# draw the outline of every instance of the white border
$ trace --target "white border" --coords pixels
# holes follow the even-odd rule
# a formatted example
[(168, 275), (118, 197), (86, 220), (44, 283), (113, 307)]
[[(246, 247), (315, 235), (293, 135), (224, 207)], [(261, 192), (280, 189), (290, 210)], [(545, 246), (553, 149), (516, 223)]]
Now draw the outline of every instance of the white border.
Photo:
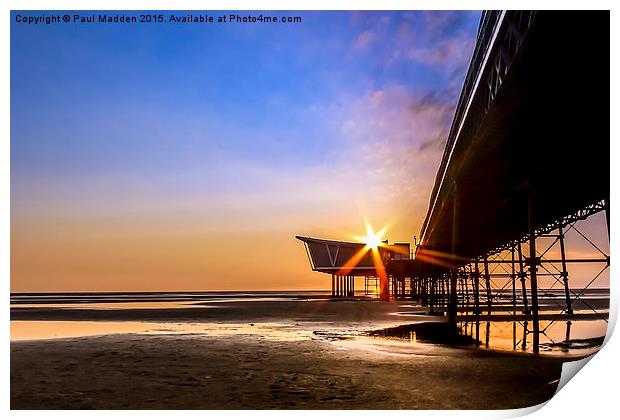
[[(6, 0), (1, 3), (4, 21), (0, 28), (1, 62), (0, 105), (0, 232), (0, 275), (4, 282), (2, 293), (6, 305), (2, 313), (3, 323), (0, 330), (5, 344), (2, 365), (4, 376), (1, 385), (2, 412), (9, 409), (9, 314), (10, 237), (9, 108), (9, 10), (34, 9), (86, 10), (90, 9), (151, 10), (207, 9), (214, 10), (338, 10), (354, 8), (360, 10), (423, 9), (612, 9), (611, 20), (612, 40), (611, 75), (619, 75), (618, 58), (618, 2), (591, 0), (587, 2), (538, 0), (534, 1), (449, 1), (445, 0), (423, 1), (386, 0), (376, 1), (359, 0), (353, 4), (337, 0), (293, 1), (275, 0), (259, 1), (237, 0), (212, 2), (183, 0), (173, 2), (160, 0), (152, 1), (137, 0), (130, 2), (115, 0), (106, 1), (48, 0)], [(617, 337), (612, 336), (606, 345), (578, 375), (576, 380), (571, 381), (542, 409), (532, 414), (532, 418), (547, 419), (549, 415), (560, 418), (606, 418), (617, 409), (616, 381), (620, 372), (617, 355), (620, 348)], [(401, 411), (380, 412), (372, 411), (344, 411), (332, 412), (296, 411), (293, 415), (297, 418), (315, 420), (315, 416), (370, 418), (387, 416), (399, 419), (421, 416), (425, 418), (469, 418), (476, 419), (514, 417), (526, 414), (534, 409), (507, 411), (425, 411), (421, 412)], [(202, 419), (205, 415), (227, 417), (241, 415), (277, 420), (292, 415), (288, 411), (238, 412), (221, 411), (211, 412), (174, 412), (152, 411), (145, 415), (159, 417), (180, 415)], [(618, 84), (612, 76), (611, 87), (611, 146), (612, 160), (618, 157)], [(11, 417), (19, 418), (42, 416), (61, 419), (82, 417), (83, 413), (75, 412), (10, 412)], [(617, 220), (616, 202), (619, 174), (618, 165), (612, 165), (611, 204), (612, 220)], [(611, 275), (612, 306), (610, 326), (614, 324), (617, 317), (619, 281)], [(612, 251), (618, 248), (617, 229), (612, 221)], [(87, 415), (96, 418), (107, 418), (111, 413), (94, 412)], [(142, 415), (125, 411), (112, 414), (120, 417)]]

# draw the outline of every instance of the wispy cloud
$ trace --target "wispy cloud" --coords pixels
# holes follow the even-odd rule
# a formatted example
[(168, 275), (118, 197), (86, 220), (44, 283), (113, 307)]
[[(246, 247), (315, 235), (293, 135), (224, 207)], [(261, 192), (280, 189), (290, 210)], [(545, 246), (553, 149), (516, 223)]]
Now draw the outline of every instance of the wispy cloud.
[(373, 57), (378, 65), (386, 67), (392, 67), (413, 62), (423, 65), (435, 67), (433, 69), (449, 75), (456, 68), (462, 69), (468, 62), (475, 40), (475, 36), (470, 29), (464, 28), (463, 22), (471, 18), (468, 13), (444, 11), (412, 12), (402, 14), (397, 21), (393, 21), (387, 16), (366, 16), (362, 19), (356, 14), (352, 20), (363, 28), (353, 44), (353, 51), (374, 46)]
[(415, 61), (430, 65), (445, 65), (450, 64), (452, 68), (462, 64), (467, 61), (470, 56), (474, 43), (474, 38), (470, 36), (462, 34), (456, 37), (441, 41), (432, 47), (424, 47), (414, 46), (407, 52), (407, 57)]
[(366, 47), (373, 42), (375, 36), (374, 32), (370, 31), (365, 31), (361, 33), (360, 33), (354, 45), (356, 49), (362, 49)]
[(360, 158), (367, 162), (384, 169), (384, 174), (390, 174), (390, 181), (410, 181), (413, 174), (420, 174), (419, 168), (435, 164), (433, 157), (441, 152), (443, 138), (450, 123), (454, 107), (454, 98), (441, 92), (416, 93), (402, 85), (391, 85), (383, 88), (368, 92), (353, 103), (342, 125), (342, 132), (354, 148), (361, 152)]

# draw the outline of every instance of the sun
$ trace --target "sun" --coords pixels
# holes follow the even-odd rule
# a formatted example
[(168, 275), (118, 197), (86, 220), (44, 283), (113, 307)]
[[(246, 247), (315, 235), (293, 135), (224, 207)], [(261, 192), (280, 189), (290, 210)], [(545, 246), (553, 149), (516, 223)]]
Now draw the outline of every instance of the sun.
[(365, 237), (365, 242), (369, 248), (375, 249), (378, 248), (381, 243), (381, 238), (379, 235), (375, 234), (370, 234)]
[(385, 229), (381, 229), (381, 230), (375, 233), (372, 227), (368, 223), (366, 226), (366, 236), (358, 237), (358, 239), (362, 241), (366, 244), (368, 248), (373, 249), (377, 249), (382, 243), (383, 236), (385, 232)]

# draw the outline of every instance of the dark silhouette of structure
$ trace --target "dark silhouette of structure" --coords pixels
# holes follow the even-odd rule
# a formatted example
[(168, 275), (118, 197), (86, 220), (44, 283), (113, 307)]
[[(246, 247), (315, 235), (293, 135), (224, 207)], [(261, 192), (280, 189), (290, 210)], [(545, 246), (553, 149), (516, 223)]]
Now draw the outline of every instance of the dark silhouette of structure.
[[(455, 326), (459, 300), (472, 291), (476, 314), (480, 312), (480, 282), (484, 281), (487, 307), (491, 313), (493, 301), (489, 264), (508, 264), (515, 302), (517, 278), (521, 281), (524, 313), (531, 316), (534, 326), (534, 351), (538, 351), (538, 272), (544, 264), (562, 264), (560, 278), (564, 284), (567, 315), (572, 313), (566, 263), (599, 262), (609, 266), (609, 256), (603, 253), (600, 257), (577, 260), (566, 258), (564, 247), (564, 229), (597, 212), (605, 210), (609, 227), (609, 12), (505, 11), (486, 11), (482, 15), (475, 49), (459, 100), (422, 229), (420, 243), (416, 251), (416, 260), (423, 262), (420, 268), (403, 270), (415, 279), (427, 277), (425, 266), (432, 266), (431, 282), (439, 282), (449, 290), (448, 309), (450, 323)], [(561, 247), (561, 258), (554, 260), (546, 259), (536, 247), (537, 238), (554, 234)], [(527, 299), (527, 284), (530, 292), (530, 303)], [(523, 251), (523, 245), (527, 245), (527, 255)]]
[[(411, 297), (429, 306), (430, 311), (447, 312), (450, 326), (456, 329), (459, 312), (470, 310), (474, 316), (506, 309), (499, 301), (493, 282), (497, 266), (508, 281), (501, 289), (511, 289), (511, 313), (533, 323), (533, 350), (538, 352), (539, 276), (553, 275), (564, 288), (565, 307), (557, 316), (573, 316), (573, 305), (582, 295), (570, 289), (567, 264), (600, 263), (605, 271), (610, 266), (610, 257), (597, 247), (597, 255), (590, 258), (567, 258), (564, 241), (566, 232), (576, 228), (574, 223), (605, 210), (609, 235), (610, 155), (609, 11), (484, 11), (481, 17), (476, 44), (459, 99), (413, 260), (388, 259), (385, 263), (386, 273), (392, 284), (392, 297)], [(549, 257), (548, 249), (537, 249), (537, 239), (552, 237), (559, 248), (559, 257)]]

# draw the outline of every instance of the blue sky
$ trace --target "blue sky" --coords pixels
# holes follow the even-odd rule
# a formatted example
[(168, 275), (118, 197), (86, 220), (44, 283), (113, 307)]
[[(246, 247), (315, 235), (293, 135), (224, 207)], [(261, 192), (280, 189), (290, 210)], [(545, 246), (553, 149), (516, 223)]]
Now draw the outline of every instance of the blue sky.
[[(426, 12), (347, 13), (303, 12), (303, 24), (273, 25), (131, 25), (123, 26), (93, 25), (25, 26), (12, 22), (11, 58), (13, 134), (24, 140), (15, 143), (14, 161), (20, 169), (23, 143), (50, 146), (39, 158), (52, 159), (55, 171), (64, 167), (56, 160), (87, 160), (93, 153), (97, 162), (105, 153), (106, 163), (151, 163), (144, 153), (144, 139), (157, 150), (165, 150), (166, 145), (156, 141), (176, 137), (177, 144), (202, 133), (200, 147), (223, 149), (269, 163), (290, 165), (324, 159), (325, 148), (332, 142), (334, 123), (317, 121), (311, 113), (314, 108), (329, 105), (345, 107), (344, 101), (366, 91), (378, 90), (391, 85), (402, 85), (412, 94), (440, 91), (463, 76), (465, 62), (448, 63), (453, 57), (433, 59), (430, 53), (417, 59), (406, 56), (415, 48), (433, 51), (454, 40), (469, 48), (477, 25), (478, 13)], [(145, 156), (141, 162), (133, 161), (134, 153)], [(127, 125), (132, 125), (137, 133), (127, 132)], [(217, 139), (204, 139), (215, 131)], [(31, 124), (34, 116), (41, 124)], [(114, 154), (120, 148), (124, 154)]]
[[(430, 189), (474, 43), (479, 12), (263, 12), (272, 15), (300, 15), (302, 24), (251, 24), (35, 25), (11, 23), (11, 168), (13, 238), (23, 239), (25, 259), (28, 245), (64, 250), (37, 265), (42, 272), (55, 271), (59, 289), (78, 286), (67, 279), (80, 270), (73, 266), (65, 249), (84, 249), (83, 261), (95, 258), (103, 244), (116, 244), (120, 250), (137, 238), (151, 237), (153, 243), (190, 243), (217, 237), (217, 243), (250, 241), (259, 236), (301, 268), (284, 273), (305, 276), (309, 286), (317, 278), (309, 276), (300, 245), (289, 239), (296, 233), (330, 237), (346, 237), (363, 232), (364, 218), (377, 226), (389, 224), (389, 240), (410, 240), (418, 231), (427, 206)], [(189, 287), (196, 278), (214, 277), (211, 288), (227, 288), (218, 283), (224, 270), (205, 273), (198, 270), (186, 275)], [(279, 275), (258, 261), (252, 272), (263, 272), (254, 288)], [(28, 288), (38, 287), (31, 268), (16, 280)], [(130, 278), (124, 265), (101, 278)], [(18, 240), (14, 248), (17, 262), (22, 254)], [(158, 259), (156, 250), (139, 258)], [(174, 265), (170, 265), (168, 275), (175, 276)], [(81, 288), (98, 288), (98, 282)]]

